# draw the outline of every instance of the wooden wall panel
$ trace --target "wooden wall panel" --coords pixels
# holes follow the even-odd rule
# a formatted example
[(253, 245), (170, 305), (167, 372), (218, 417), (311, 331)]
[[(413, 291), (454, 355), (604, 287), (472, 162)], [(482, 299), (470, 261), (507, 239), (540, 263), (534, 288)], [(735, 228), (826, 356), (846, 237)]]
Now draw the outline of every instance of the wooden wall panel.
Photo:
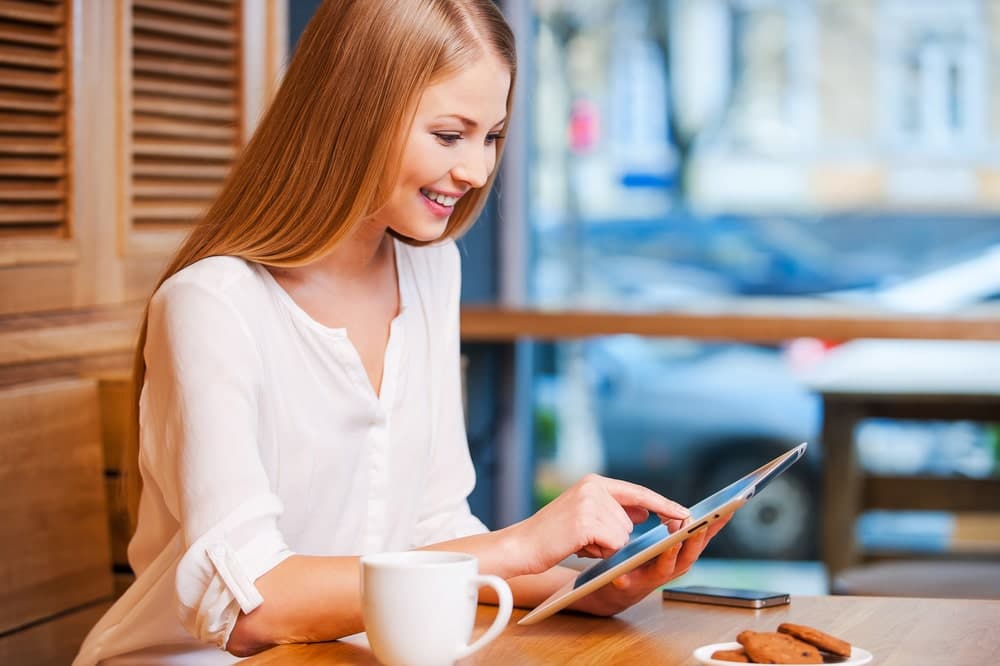
[(0, 513), (0, 582), (0, 634), (95, 601), (111, 598), (112, 586), (96, 381), (79, 379), (15, 387), (0, 391)]
[[(68, 309), (74, 304), (74, 286), (78, 272), (74, 265), (29, 265), (6, 269), (0, 268), (0, 316), (18, 313)], [(15, 253), (20, 239), (6, 239)], [(4, 239), (0, 239), (0, 248), (2, 248)]]
[(45, 315), (23, 315), (0, 320), (0, 366), (127, 351), (132, 349), (135, 343), (141, 311), (137, 308), (83, 310)]
[[(82, 637), (103, 612), (113, 593), (109, 522), (116, 536), (114, 590), (119, 593), (131, 580), (124, 567), (128, 531), (117, 494), (120, 427), (128, 410), (121, 390), (105, 393), (104, 414), (98, 413), (96, 379), (129, 370), (139, 316), (156, 280), (200, 209), (207, 206), (275, 88), (286, 50), (285, 0), (0, 0), (0, 512), (0, 664), (69, 664)], [(115, 459), (105, 468), (99, 440), (102, 426)]]
[(110, 373), (121, 372), (123, 368), (129, 368), (133, 357), (130, 351), (120, 353), (116, 352), (105, 354), (101, 354), (10, 366), (0, 369), (0, 389), (35, 382), (72, 377), (99, 377)]
[[(0, 256), (0, 314), (53, 311), (145, 301), (161, 271), (201, 210), (207, 207), (275, 89), (286, 53), (285, 0), (243, 0), (210, 4), (196, 0), (130, 0), (94, 3), (84, 0), (3, 0), (0, 4), (0, 215)], [(22, 167), (30, 161), (63, 164), (47, 175)], [(52, 220), (53, 211), (62, 213), (62, 222)]]

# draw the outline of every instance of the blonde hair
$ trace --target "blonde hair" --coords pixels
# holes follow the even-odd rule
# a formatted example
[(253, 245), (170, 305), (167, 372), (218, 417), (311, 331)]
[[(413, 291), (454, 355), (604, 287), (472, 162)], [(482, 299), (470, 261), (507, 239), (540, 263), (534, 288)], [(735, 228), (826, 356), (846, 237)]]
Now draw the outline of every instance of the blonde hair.
[[(506, 103), (509, 121), (516, 71), (516, 55), (512, 32), (491, 0), (325, 0), (305, 29), (279, 90), (215, 200), (171, 261), (156, 287), (178, 271), (208, 256), (228, 255), (275, 267), (299, 267), (324, 256), (386, 203), (396, 180), (401, 148), (423, 90), (431, 83), (448, 76), (477, 59), (491, 54), (509, 67), (512, 80)], [(147, 303), (134, 360), (131, 429), (123, 461), (128, 509), (134, 529), (142, 485), (138, 467), (139, 439), (139, 399), (145, 376), (144, 350), (148, 316)], [(479, 216), (495, 178), (495, 171), (484, 186), (465, 195), (457, 202), (443, 236), (459, 237)], [(498, 162), (503, 150), (503, 138), (497, 140)], [(414, 246), (426, 243), (399, 237)]]

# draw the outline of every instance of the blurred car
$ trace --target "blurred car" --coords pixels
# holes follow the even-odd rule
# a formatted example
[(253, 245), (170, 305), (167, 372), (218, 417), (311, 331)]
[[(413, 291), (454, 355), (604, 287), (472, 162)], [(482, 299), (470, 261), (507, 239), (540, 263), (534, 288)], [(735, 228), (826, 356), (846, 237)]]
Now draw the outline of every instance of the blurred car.
[[(820, 341), (794, 341), (778, 346), (619, 336), (586, 341), (577, 347), (590, 374), (586, 381), (591, 413), (575, 421), (592, 421), (601, 452), (588, 458), (607, 474), (646, 485), (676, 500), (692, 504), (802, 441), (811, 443), (807, 456), (742, 509), (711, 545), (710, 554), (751, 558), (803, 559), (818, 555), (821, 403), (799, 380), (800, 364), (820, 361), (829, 345)], [(655, 308), (705, 304), (708, 300), (744, 295), (805, 295), (909, 312), (945, 312), (997, 300), (1000, 289), (1000, 222), (975, 217), (939, 228), (926, 219), (890, 218), (874, 229), (854, 218), (845, 220), (769, 222), (731, 219), (708, 223), (676, 221), (662, 226), (596, 226), (590, 233), (591, 301)], [(956, 429), (936, 424), (883, 424), (859, 431), (864, 452), (873, 431), (902, 443), (896, 451), (921, 450), (936, 472), (958, 457), (938, 453), (951, 450)], [(990, 473), (982, 444), (963, 445), (981, 473)], [(897, 237), (896, 249), (889, 251), (868, 241)], [(630, 251), (640, 258), (635, 265), (627, 258)]]
[(594, 376), (596, 418), (605, 452), (605, 473), (639, 483), (689, 505), (702, 499), (803, 441), (811, 443), (807, 457), (773, 482), (736, 515), (727, 528), (713, 541), (711, 554), (752, 558), (805, 559), (816, 555), (817, 532), (820, 401), (795, 381), (780, 349), (755, 345), (708, 343), (620, 336), (588, 342), (585, 352)]

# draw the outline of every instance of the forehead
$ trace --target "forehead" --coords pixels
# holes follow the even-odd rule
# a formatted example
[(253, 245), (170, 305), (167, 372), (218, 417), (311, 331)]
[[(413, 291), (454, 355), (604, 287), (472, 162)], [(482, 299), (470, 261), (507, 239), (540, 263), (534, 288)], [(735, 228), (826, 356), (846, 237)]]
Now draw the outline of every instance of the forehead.
[(510, 84), (510, 73), (508, 68), (494, 56), (484, 56), (463, 67), (455, 72), (432, 83), (422, 93), (416, 115), (423, 117), (442, 115), (460, 115), (471, 119), (484, 126), (491, 127), (504, 118), (506, 111), (506, 101)]

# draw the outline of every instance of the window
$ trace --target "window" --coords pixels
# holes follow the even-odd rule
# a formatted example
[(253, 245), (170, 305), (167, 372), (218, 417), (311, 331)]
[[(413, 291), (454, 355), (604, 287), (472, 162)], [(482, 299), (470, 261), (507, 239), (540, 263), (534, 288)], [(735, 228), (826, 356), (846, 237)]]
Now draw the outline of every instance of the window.
[[(907, 315), (947, 316), (972, 312), (996, 319), (1000, 284), (1000, 174), (983, 154), (1000, 132), (1000, 108), (987, 111), (984, 72), (1000, 67), (989, 46), (980, 3), (777, 0), (616, 0), (588, 2), (539, 0), (532, 3), (531, 30), (520, 35), (532, 75), (522, 97), (530, 106), (527, 160), (506, 164), (508, 182), (527, 181), (528, 302), (540, 309), (625, 312), (630, 316), (713, 316), (718, 320), (744, 313), (775, 312), (769, 342), (701, 340), (698, 335), (742, 337), (731, 320), (704, 332), (669, 338), (618, 336), (537, 344), (517, 396), (534, 395), (529, 417), (536, 461), (534, 499), (543, 502), (586, 470), (634, 479), (686, 502), (767, 460), (775, 450), (819, 437), (819, 400), (802, 378), (844, 341), (782, 335), (802, 315), (880, 316), (905, 326)], [(752, 556), (804, 557), (814, 554), (815, 458), (744, 515), (742, 527), (729, 527), (728, 552)], [(760, 530), (768, 530), (774, 552), (748, 551)], [(974, 455), (987, 455), (989, 437), (976, 430)], [(715, 477), (706, 461), (730, 460), (734, 466)], [(896, 134), (923, 137), (894, 143), (885, 137)], [(995, 474), (995, 457), (978, 470)]]

